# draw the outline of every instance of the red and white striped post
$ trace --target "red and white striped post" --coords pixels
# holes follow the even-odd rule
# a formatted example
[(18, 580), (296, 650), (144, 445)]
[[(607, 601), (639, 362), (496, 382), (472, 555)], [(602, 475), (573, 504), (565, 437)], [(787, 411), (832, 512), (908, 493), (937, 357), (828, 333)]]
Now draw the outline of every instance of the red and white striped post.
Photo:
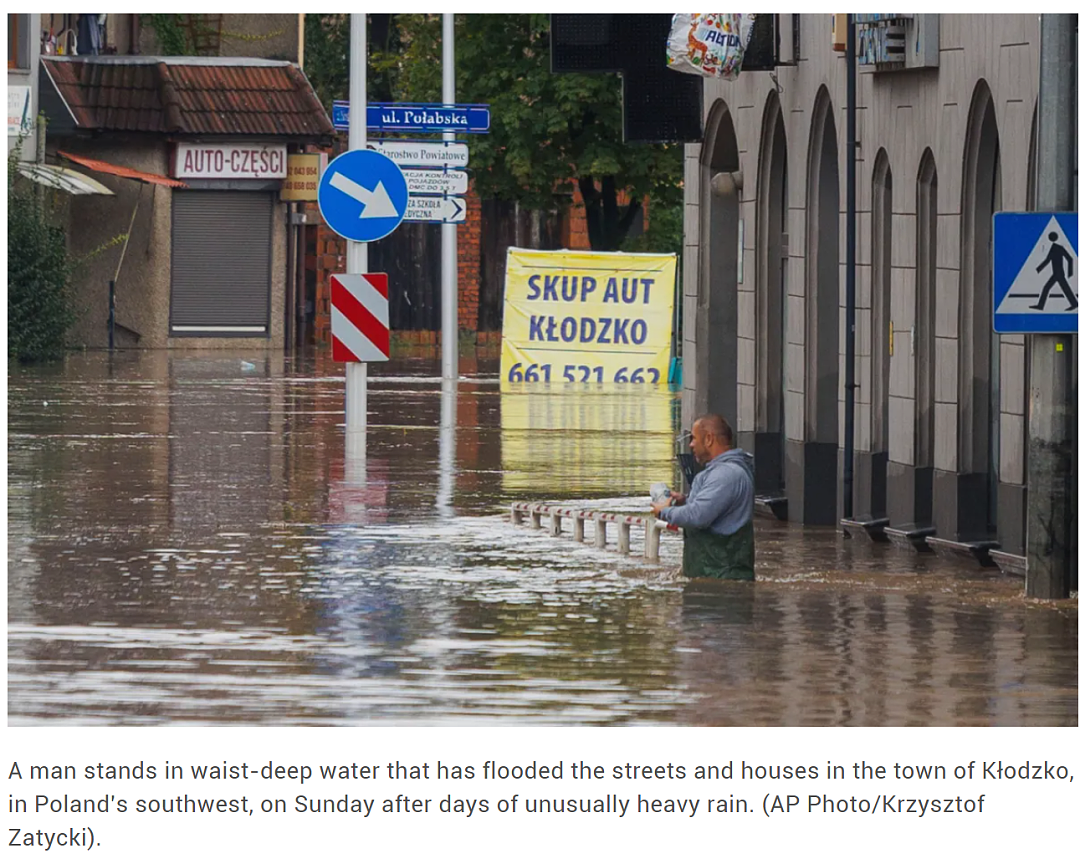
[(335, 274), (331, 276), (331, 319), (332, 359), (336, 362), (356, 364), (389, 360), (389, 323), (388, 278), (386, 273)]
[(388, 279), (385, 273), (349, 273), (330, 276), (332, 359), (346, 364), (346, 463), (351, 464), (362, 460), (366, 453), (366, 363), (389, 360), (389, 320)]

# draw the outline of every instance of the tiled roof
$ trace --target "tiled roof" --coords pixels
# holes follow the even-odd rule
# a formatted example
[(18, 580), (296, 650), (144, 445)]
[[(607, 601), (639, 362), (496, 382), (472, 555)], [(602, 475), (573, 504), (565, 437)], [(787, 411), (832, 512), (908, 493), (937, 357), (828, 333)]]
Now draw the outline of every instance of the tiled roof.
[(67, 58), (43, 57), (42, 62), (62, 99), (66, 102), (79, 128), (115, 131), (200, 135), (322, 137), (334, 134), (333, 126), (302, 70), (290, 63), (222, 58), (217, 63), (201, 57), (197, 63), (182, 57)]

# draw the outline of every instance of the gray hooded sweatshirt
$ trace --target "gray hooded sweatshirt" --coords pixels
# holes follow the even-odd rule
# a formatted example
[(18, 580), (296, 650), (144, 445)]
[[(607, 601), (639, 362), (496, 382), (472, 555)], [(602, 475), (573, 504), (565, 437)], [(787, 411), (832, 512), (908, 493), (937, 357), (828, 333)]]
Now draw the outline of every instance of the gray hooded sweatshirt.
[(753, 456), (740, 448), (733, 448), (712, 459), (695, 478), (685, 505), (665, 507), (660, 511), (659, 518), (680, 527), (692, 527), (722, 535), (732, 535), (753, 518), (754, 501)]

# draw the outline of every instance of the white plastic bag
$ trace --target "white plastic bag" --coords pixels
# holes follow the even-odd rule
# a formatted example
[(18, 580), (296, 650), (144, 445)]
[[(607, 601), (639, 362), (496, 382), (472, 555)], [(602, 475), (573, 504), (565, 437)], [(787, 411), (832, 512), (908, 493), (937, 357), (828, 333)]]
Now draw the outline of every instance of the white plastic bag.
[(745, 47), (750, 42), (755, 16), (750, 14), (705, 13), (678, 13), (674, 15), (667, 45), (667, 64), (672, 69), (690, 74), (734, 80), (741, 70)]

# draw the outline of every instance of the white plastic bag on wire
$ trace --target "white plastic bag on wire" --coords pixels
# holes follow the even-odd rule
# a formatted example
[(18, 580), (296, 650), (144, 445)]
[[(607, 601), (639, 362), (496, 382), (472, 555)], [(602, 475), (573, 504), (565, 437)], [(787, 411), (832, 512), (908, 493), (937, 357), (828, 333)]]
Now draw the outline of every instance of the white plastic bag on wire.
[(676, 71), (733, 81), (741, 70), (745, 47), (750, 41), (755, 16), (750, 14), (707, 13), (678, 13), (674, 15), (667, 45), (667, 65)]

